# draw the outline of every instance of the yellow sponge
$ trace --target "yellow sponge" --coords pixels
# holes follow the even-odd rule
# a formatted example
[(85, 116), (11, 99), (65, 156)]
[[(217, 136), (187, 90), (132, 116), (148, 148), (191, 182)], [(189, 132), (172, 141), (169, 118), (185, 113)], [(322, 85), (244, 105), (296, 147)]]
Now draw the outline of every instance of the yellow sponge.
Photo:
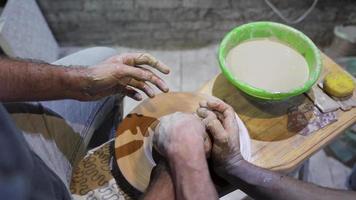
[(353, 91), (355, 87), (355, 85), (351, 77), (345, 73), (343, 72), (331, 72), (333, 73), (329, 73), (324, 79), (323, 89), (324, 87), (324, 89), (329, 95), (340, 98), (349, 96), (353, 94)]

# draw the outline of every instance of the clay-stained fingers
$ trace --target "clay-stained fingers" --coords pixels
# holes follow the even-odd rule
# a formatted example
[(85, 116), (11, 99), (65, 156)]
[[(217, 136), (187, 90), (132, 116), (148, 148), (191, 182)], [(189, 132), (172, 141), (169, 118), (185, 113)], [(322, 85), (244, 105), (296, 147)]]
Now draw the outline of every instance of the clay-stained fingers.
[(206, 127), (210, 132), (215, 142), (225, 142), (226, 140), (227, 134), (222, 124), (213, 111), (209, 110), (205, 108), (198, 108), (197, 111), (198, 116), (202, 117), (203, 119), (202, 121)]
[(206, 108), (203, 108), (201, 107), (196, 110), (198, 112), (196, 112), (199, 117), (203, 118), (203, 120), (206, 119), (215, 119), (217, 118), (216, 114), (212, 111)]
[(224, 116), (223, 124), (226, 129), (231, 129), (237, 126), (237, 121), (235, 112), (231, 106), (220, 100), (209, 100), (207, 103), (207, 108), (220, 113)]
[(204, 148), (207, 159), (208, 158), (210, 157), (211, 147), (212, 149), (212, 143), (208, 135), (204, 140)]
[(151, 55), (147, 53), (131, 53), (125, 55), (125, 59), (124, 60), (125, 64), (134, 66), (139, 65), (147, 65), (152, 67), (165, 74), (167, 74), (170, 72), (170, 68), (166, 65)]
[[(205, 131), (204, 138), (204, 148), (206, 155), (207, 158), (210, 157), (210, 152), (212, 147), (212, 143), (208, 133), (206, 132)], [(201, 118), (199, 119), (204, 120), (204, 117), (201, 115), (200, 115), (197, 113), (198, 111), (197, 109), (197, 112), (196, 112), (192, 114), (196, 117)], [(203, 121), (202, 121), (204, 125), (205, 125)], [(210, 116), (213, 117), (215, 116)]]
[(144, 92), (147, 96), (151, 98), (155, 96), (155, 93), (152, 87), (143, 81), (139, 81), (134, 79), (131, 79), (129, 83), (128, 84), (128, 85), (138, 89)]
[(123, 91), (124, 94), (129, 97), (137, 101), (139, 101), (143, 99), (141, 94), (132, 88), (127, 86), (126, 86)]
[(203, 100), (199, 102), (199, 106), (203, 108), (207, 108), (208, 107), (207, 102), (206, 100)]
[(221, 100), (213, 99), (215, 100), (208, 100), (207, 103), (207, 107), (213, 110), (217, 111), (221, 113), (226, 117), (234, 116), (235, 114), (235, 113), (232, 107), (226, 103)]
[(126, 66), (123, 73), (124, 73), (132, 78), (133, 78), (140, 81), (147, 81), (153, 84), (162, 91), (164, 92), (168, 92), (169, 90), (168, 86), (167, 85), (162, 79), (152, 72), (150, 70), (137, 67), (127, 66)]
[[(223, 121), (225, 117), (224, 117), (223, 113), (219, 113), (221, 112), (214, 110), (210, 110), (214, 112), (214, 113), (220, 121)], [(199, 102), (199, 104), (200, 108), (204, 108), (209, 109), (208, 104), (207, 106), (207, 101), (205, 100), (203, 100)]]
[[(217, 118), (213, 119), (209, 119), (207, 118), (202, 121), (206, 124), (206, 128), (208, 129), (211, 134), (213, 138), (214, 143), (219, 144), (227, 142), (228, 138), (228, 136), (224, 128), (221, 123)], [(203, 121), (205, 120), (205, 122)]]
[(154, 82), (156, 79), (156, 82), (160, 83), (161, 86), (159, 87), (158, 85), (158, 88), (164, 92), (168, 92), (169, 89), (168, 86), (163, 79), (158, 76), (152, 71), (149, 69), (144, 68), (140, 66), (137, 66), (135, 67), (144, 71), (149, 74), (153, 74), (154, 75), (153, 80)]
[(110, 95), (120, 93), (125, 95), (133, 99), (138, 101), (142, 100), (142, 95), (138, 92), (132, 88), (128, 86), (118, 85), (115, 86), (106, 90), (102, 91), (100, 95), (101, 97)]

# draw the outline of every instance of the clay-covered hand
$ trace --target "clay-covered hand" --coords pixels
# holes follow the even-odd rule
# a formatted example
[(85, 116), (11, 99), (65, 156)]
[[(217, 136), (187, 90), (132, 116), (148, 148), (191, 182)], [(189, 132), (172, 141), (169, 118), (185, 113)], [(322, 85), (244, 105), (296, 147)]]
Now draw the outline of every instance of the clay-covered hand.
[[(152, 56), (146, 53), (129, 53), (120, 55), (114, 56), (95, 66), (86, 69), (85, 71), (87, 79), (84, 85), (83, 83), (83, 95), (77, 98), (81, 100), (95, 100), (106, 96), (120, 93), (128, 96), (136, 100), (142, 100), (142, 96), (136, 89), (140, 90), (147, 94), (150, 97), (155, 96), (153, 88), (147, 83), (150, 83), (154, 85), (164, 92), (168, 92), (168, 86), (157, 74), (149, 69), (148, 68), (153, 68), (164, 74), (168, 74), (170, 70), (167, 66)], [(148, 66), (145, 68), (142, 66)]]
[(228, 170), (229, 168), (238, 166), (239, 162), (243, 160), (243, 158), (240, 152), (240, 148), (238, 130), (239, 132), (238, 125), (235, 113), (232, 107), (220, 100), (216, 99), (212, 100), (200, 102), (200, 108), (198, 108), (197, 113), (202, 119), (203, 117), (203, 122), (208, 130), (212, 137), (212, 143), (211, 156), (213, 160), (214, 166), (218, 173)]
[(205, 127), (202, 122), (196, 115), (187, 113), (177, 112), (160, 118), (159, 123), (156, 127), (154, 132), (153, 139), (153, 144), (157, 151), (162, 155), (166, 157), (174, 156), (177, 154), (189, 157), (189, 155), (202, 151), (206, 153), (210, 152), (211, 147), (211, 143), (209, 138), (206, 132)]

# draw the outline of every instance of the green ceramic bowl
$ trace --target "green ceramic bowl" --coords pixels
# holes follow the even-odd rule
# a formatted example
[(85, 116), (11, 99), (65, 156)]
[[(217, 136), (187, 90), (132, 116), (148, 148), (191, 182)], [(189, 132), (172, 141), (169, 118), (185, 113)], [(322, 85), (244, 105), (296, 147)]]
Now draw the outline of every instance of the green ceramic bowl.
[[(268, 100), (283, 100), (303, 93), (309, 90), (318, 79), (321, 71), (322, 65), (320, 53), (318, 49), (312, 41), (305, 35), (301, 32), (291, 27), (281, 24), (273, 22), (254, 22), (239, 26), (227, 33), (220, 44), (218, 55), (219, 64), (223, 74), (232, 84), (244, 92), (256, 98)], [(235, 78), (226, 66), (225, 59), (229, 51), (238, 44), (244, 41), (258, 38), (273, 38), (287, 44), (299, 52), (307, 61), (309, 69), (309, 77), (303, 86), (296, 88), (289, 92), (272, 92), (259, 88), (254, 87), (246, 83)]]

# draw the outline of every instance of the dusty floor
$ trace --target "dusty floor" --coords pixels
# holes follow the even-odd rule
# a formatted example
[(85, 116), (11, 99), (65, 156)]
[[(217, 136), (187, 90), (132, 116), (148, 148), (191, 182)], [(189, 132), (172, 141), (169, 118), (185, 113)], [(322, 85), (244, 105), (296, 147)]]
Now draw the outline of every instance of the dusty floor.
[[(171, 91), (194, 91), (207, 81), (216, 75), (220, 71), (218, 65), (216, 57), (218, 45), (212, 45), (197, 49), (168, 51), (162, 50), (146, 50), (123, 47), (115, 47), (119, 53), (132, 52), (148, 52), (171, 67), (171, 75), (162, 77), (167, 82), (170, 87)], [(309, 173), (307, 180), (316, 184), (333, 188), (346, 189), (346, 181), (351, 171), (352, 170), (330, 156), (328, 158), (323, 149), (312, 156), (309, 161)], [(238, 190), (220, 198), (225, 200), (232, 199), (243, 199), (247, 196)], [(139, 102), (134, 101), (128, 98), (125, 99), (124, 111), (125, 115), (131, 111)], [(73, 48), (66, 53), (79, 50)]]

